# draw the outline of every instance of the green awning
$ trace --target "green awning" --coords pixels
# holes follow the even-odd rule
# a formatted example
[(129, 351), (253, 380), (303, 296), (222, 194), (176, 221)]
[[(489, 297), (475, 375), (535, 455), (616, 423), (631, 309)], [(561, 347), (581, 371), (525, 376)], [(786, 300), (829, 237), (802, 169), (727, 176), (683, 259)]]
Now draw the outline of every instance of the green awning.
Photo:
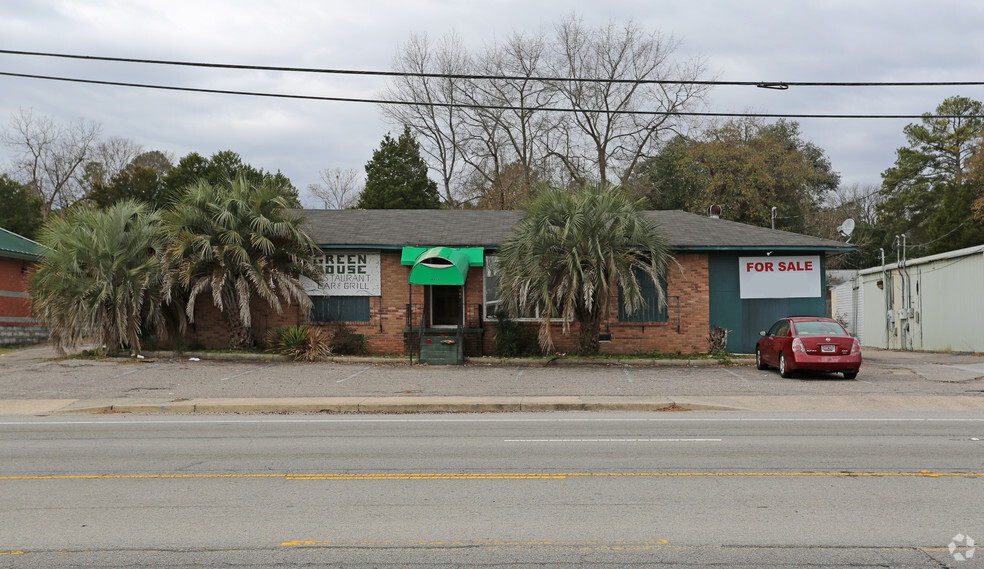
[[(458, 248), (449, 248), (460, 252), (466, 256), (471, 267), (479, 267), (484, 266), (484, 248), (480, 247), (460, 247)], [(414, 265), (424, 252), (434, 249), (436, 247), (403, 247), (401, 253), (401, 265)], [(449, 247), (440, 247), (444, 249)]]
[[(469, 268), (477, 259), (480, 267), (482, 249), (478, 247), (479, 255), (465, 253), (466, 250), (446, 247), (436, 247), (419, 252), (413, 260), (409, 280), (409, 284), (428, 285), (464, 285)], [(414, 253), (411, 249), (419, 248), (404, 248), (401, 263), (408, 264), (408, 257)]]

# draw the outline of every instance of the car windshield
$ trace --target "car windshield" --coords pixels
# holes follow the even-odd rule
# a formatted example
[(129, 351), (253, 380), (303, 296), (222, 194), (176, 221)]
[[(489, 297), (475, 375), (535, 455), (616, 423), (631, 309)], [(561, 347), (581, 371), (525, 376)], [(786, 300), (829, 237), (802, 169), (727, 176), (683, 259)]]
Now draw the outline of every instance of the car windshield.
[(836, 322), (816, 321), (810, 321), (806, 322), (796, 322), (795, 327), (796, 333), (800, 335), (828, 335), (833, 334), (842, 335), (846, 333), (842, 326)]

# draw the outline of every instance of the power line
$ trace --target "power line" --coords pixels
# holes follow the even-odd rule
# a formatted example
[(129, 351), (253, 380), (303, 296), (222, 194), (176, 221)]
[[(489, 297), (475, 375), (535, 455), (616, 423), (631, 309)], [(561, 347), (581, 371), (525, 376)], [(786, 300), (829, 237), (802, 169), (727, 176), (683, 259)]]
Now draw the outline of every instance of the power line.
[(174, 91), (288, 99), (339, 102), (365, 103), (387, 105), (520, 111), (593, 113), (650, 116), (679, 116), (729, 118), (733, 117), (750, 118), (836, 119), (903, 119), (908, 120), (930, 118), (954, 119), (959, 118), (984, 118), (984, 115), (932, 115), (928, 114), (910, 115), (836, 114), (758, 113), (703, 112), (689, 111), (655, 111), (612, 109), (584, 109), (549, 107), (531, 107), (507, 105), (496, 105), (423, 101), (410, 101), (306, 95), (172, 86), (63, 77), (5, 72), (0, 71), (0, 76), (46, 80), (108, 86), (116, 86)]
[(783, 90), (793, 87), (927, 87), (950, 86), (983, 86), (984, 81), (855, 82), (744, 81), (645, 79), (522, 76), (383, 71), (255, 65), (214, 63), (115, 57), (0, 49), (1, 54), (143, 64), (245, 70), (272, 71), (299, 73), (354, 75), (372, 76), (486, 80), (530, 80), (550, 82), (576, 82), (601, 83), (702, 85), (711, 86), (754, 86), (760, 88)]

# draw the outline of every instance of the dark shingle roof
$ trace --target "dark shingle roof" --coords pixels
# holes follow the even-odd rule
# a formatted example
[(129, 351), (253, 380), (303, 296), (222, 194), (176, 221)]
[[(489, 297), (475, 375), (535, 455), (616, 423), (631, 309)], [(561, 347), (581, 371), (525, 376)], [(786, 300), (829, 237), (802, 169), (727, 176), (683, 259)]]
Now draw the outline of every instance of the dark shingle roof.
[(36, 242), (0, 227), (0, 257), (15, 258), (13, 259), (33, 261), (40, 259), (42, 255), (42, 246)]
[[(337, 247), (396, 248), (406, 246), (499, 247), (508, 235), (510, 229), (522, 216), (522, 211), (504, 210), (297, 210), (305, 217), (304, 228), (317, 244), (323, 247)], [(680, 211), (648, 211), (666, 233), (673, 250), (794, 249), (835, 250), (853, 250), (855, 245), (793, 233), (768, 229), (720, 219), (715, 219)]]

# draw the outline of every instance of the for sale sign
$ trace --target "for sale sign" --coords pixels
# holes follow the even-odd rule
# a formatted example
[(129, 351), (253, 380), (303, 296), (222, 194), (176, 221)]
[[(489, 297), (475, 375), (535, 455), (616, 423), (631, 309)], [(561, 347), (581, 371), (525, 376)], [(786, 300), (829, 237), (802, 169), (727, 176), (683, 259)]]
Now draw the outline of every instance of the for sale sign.
[(762, 257), (739, 257), (740, 297), (744, 299), (785, 298), (812, 298), (821, 296), (821, 265), (819, 256), (766, 256)]

